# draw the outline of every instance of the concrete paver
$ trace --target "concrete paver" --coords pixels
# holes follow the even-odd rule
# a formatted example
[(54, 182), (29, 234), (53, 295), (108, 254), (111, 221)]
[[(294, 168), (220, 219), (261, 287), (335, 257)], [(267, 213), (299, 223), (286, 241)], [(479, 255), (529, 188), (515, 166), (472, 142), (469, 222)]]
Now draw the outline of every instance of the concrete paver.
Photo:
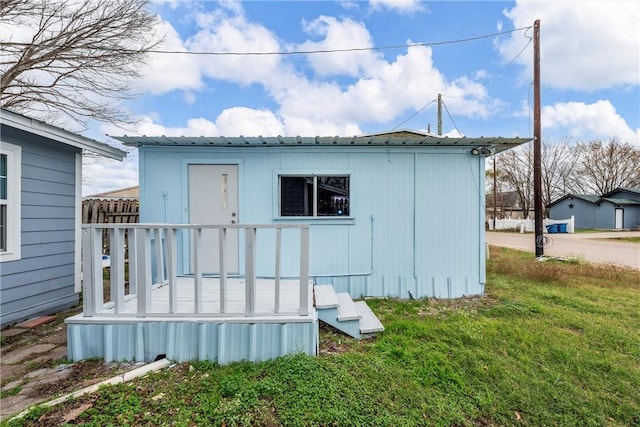
[(34, 318), (21, 323), (16, 325), (16, 327), (21, 328), (31, 329), (36, 328), (47, 323), (52, 322), (56, 320), (56, 316), (39, 316), (41, 317)]
[(1, 361), (3, 365), (10, 364), (15, 364), (27, 359), (31, 359), (33, 355), (47, 352), (55, 348), (57, 346), (54, 344), (38, 344), (36, 345), (23, 347), (4, 356)]
[(4, 338), (8, 338), (17, 336), (26, 333), (27, 331), (26, 329), (12, 328), (7, 328), (9, 329), (2, 330), (0, 334)]

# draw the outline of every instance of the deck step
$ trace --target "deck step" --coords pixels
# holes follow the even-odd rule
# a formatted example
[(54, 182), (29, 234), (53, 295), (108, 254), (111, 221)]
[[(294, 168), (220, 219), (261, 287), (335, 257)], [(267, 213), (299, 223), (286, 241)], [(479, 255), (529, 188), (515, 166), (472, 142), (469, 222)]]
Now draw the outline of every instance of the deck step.
[(338, 293), (337, 297), (339, 304), (337, 312), (338, 321), (359, 320), (361, 317), (353, 300), (349, 294), (345, 292), (346, 293)]
[(329, 284), (324, 285), (314, 285), (315, 305), (317, 309), (324, 309), (335, 308), (339, 306), (338, 298), (332, 285)]
[(359, 301), (354, 303), (360, 315), (361, 315), (360, 324), (360, 333), (365, 334), (369, 334), (382, 331), (384, 330), (384, 327), (376, 316), (366, 303), (365, 301)]

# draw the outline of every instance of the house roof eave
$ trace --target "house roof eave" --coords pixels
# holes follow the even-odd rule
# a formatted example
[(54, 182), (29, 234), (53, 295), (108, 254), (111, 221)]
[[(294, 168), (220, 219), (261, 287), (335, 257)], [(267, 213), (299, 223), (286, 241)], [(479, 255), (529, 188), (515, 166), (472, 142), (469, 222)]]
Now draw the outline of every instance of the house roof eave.
[(26, 116), (4, 109), (0, 109), (0, 123), (24, 131), (43, 137), (74, 147), (91, 152), (98, 155), (117, 160), (122, 161), (127, 153), (124, 151), (104, 143), (83, 136)]

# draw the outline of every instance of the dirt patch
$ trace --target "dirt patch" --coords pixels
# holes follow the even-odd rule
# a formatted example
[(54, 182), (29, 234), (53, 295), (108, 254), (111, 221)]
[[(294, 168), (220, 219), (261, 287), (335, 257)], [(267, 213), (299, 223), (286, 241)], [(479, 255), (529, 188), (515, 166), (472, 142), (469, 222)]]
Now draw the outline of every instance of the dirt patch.
[[(136, 366), (132, 363), (105, 363), (101, 360), (90, 360), (74, 363), (67, 360), (66, 339), (66, 326), (63, 320), (82, 311), (78, 306), (57, 314), (55, 321), (31, 329), (19, 330), (17, 334), (15, 329), (2, 331), (2, 344), (0, 350), (0, 419), (6, 419), (33, 405), (64, 395), (130, 370)], [(40, 425), (58, 425), (64, 422), (53, 424), (37, 424)]]

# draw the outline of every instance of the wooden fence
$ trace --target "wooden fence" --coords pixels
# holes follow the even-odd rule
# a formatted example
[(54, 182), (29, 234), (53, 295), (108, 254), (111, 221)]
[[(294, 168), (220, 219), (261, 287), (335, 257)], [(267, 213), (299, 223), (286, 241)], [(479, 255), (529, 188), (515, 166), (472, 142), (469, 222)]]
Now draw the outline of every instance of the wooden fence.
[[(92, 198), (87, 198), (82, 201), (82, 220), (83, 224), (106, 224), (135, 223), (139, 223), (139, 202), (138, 198), (110, 198), (106, 199)], [(105, 254), (110, 254), (110, 240), (106, 229), (104, 231), (102, 252)], [(124, 249), (128, 253), (127, 248)]]

